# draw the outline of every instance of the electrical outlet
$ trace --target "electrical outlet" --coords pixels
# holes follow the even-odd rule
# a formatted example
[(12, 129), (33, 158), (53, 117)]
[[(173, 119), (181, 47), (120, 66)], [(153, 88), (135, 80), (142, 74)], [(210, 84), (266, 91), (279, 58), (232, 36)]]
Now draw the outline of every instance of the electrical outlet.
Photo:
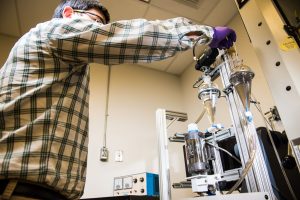
[(115, 152), (115, 161), (118, 162), (123, 162), (123, 151), (122, 150), (118, 150), (116, 151)]
[(108, 161), (109, 152), (107, 148), (106, 147), (102, 147), (100, 151), (100, 160), (104, 162)]

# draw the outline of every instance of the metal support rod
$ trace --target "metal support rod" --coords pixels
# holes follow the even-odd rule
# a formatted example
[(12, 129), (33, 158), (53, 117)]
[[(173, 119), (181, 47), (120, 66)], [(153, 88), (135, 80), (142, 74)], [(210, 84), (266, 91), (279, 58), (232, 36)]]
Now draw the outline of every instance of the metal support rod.
[[(251, 132), (254, 136), (257, 144), (259, 144), (257, 135), (256, 130), (253, 123), (246, 125), (241, 117), (243, 114), (239, 111), (243, 110), (240, 100), (238, 96), (235, 91), (232, 93), (228, 94), (227, 98), (231, 116), (236, 134), (236, 138), (237, 140), (242, 162), (245, 166), (246, 161), (250, 158), (249, 146), (246, 135), (245, 131)], [(270, 196), (270, 199), (276, 199), (276, 196), (274, 195), (268, 172), (264, 160), (261, 147), (258, 145), (256, 147), (256, 157), (254, 160), (253, 166), (250, 170), (245, 180), (247, 186), (248, 192), (256, 192), (261, 191), (268, 192)], [(232, 58), (225, 54), (222, 57), (224, 61), (221, 68), (221, 74), (220, 72), (221, 77), (224, 87), (226, 87), (230, 84), (229, 79), (231, 66), (233, 66)]]
[(177, 121), (178, 118), (174, 117), (174, 119), (173, 119), (168, 123), (167, 128), (168, 128), (176, 121)]
[(171, 195), (170, 174), (169, 164), (168, 145), (167, 131), (166, 122), (166, 111), (163, 109), (158, 109), (156, 112), (156, 126), (158, 135), (159, 147), (159, 184), (160, 196), (160, 200), (171, 200)]
[(158, 109), (156, 112), (156, 127), (158, 136), (159, 158), (159, 180), (160, 196), (160, 200), (171, 200), (171, 193), (170, 172), (169, 161), (168, 144), (167, 123), (167, 119), (172, 121), (170, 122), (168, 126), (169, 126), (175, 121), (185, 122), (188, 118), (186, 113), (185, 113), (170, 111), (163, 109)]
[[(242, 125), (242, 121), (241, 123), (240, 118), (238, 115), (238, 109), (236, 101), (236, 94), (234, 93), (230, 93), (226, 98), (228, 103), (229, 109), (234, 126), (234, 130), (236, 134), (236, 138), (240, 154), (241, 160), (244, 166), (247, 160), (250, 156), (248, 150), (247, 143), (244, 137), (243, 138), (239, 133), (243, 132)], [(245, 179), (246, 186), (248, 190), (253, 192), (258, 190), (257, 189), (255, 182), (255, 178), (253, 173), (251, 169), (250, 171)], [(230, 85), (229, 79), (230, 69), (229, 67), (224, 66), (220, 68), (220, 73), (221, 79), (225, 88), (229, 85)], [(227, 59), (226, 62), (228, 62)]]

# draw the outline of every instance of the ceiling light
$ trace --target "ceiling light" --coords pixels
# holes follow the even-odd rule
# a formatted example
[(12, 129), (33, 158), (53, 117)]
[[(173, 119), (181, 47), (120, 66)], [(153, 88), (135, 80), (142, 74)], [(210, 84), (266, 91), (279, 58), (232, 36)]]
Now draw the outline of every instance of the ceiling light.
[(150, 3), (151, 0), (139, 0), (145, 2), (146, 3)]

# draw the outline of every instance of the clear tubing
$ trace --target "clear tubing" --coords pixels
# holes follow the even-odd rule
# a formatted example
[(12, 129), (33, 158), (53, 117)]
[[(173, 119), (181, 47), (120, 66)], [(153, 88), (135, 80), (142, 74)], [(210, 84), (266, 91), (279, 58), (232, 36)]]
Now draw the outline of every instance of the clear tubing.
[[(253, 165), (256, 153), (256, 140), (254, 134), (253, 135), (249, 129), (249, 128), (248, 124), (253, 122), (251, 122), (246, 120), (245, 111), (241, 112), (241, 110), (238, 115), (242, 124), (242, 128), (249, 143), (249, 147), (248, 151), (250, 152), (249, 154), (249, 158), (245, 164), (244, 168), (242, 171), (240, 178), (234, 185), (226, 194), (230, 194), (235, 190), (236, 190), (245, 178), (249, 171)], [(237, 66), (235, 65), (239, 64), (240, 60), (238, 57), (238, 54), (236, 50), (236, 46), (234, 46), (235, 50), (235, 57), (231, 57), (230, 55), (231, 59), (228, 61), (230, 62), (230, 66)]]
[(224, 152), (227, 154), (239, 163), (242, 164), (240, 160), (228, 151), (225, 149), (217, 146), (211, 143), (207, 142), (205, 143), (207, 144), (214, 147), (215, 148)]
[(204, 108), (195, 122), (197, 125), (203, 117), (206, 112), (206, 111)]
[(246, 123), (251, 123), (253, 122), (248, 122), (244, 120), (244, 122), (246, 122), (243, 126), (244, 131), (249, 142), (249, 146), (250, 156), (247, 162), (246, 163), (244, 168), (241, 174), (241, 176), (240, 178), (234, 185), (226, 194), (231, 194), (234, 190), (238, 189), (237, 188), (242, 182), (248, 173), (252, 166), (255, 158), (256, 150), (256, 140), (253, 133), (252, 134), (250, 130), (249, 132), (249, 127), (247, 127), (248, 124)]

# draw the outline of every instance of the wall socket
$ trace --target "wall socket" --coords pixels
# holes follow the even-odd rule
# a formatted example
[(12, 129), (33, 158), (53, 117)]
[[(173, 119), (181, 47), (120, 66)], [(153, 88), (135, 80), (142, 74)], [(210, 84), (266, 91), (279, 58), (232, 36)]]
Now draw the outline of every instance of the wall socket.
[(104, 162), (108, 161), (109, 152), (107, 148), (106, 147), (102, 147), (100, 151), (100, 159), (103, 163)]
[(118, 150), (116, 151), (115, 152), (115, 161), (118, 162), (123, 162), (123, 151), (122, 150)]

